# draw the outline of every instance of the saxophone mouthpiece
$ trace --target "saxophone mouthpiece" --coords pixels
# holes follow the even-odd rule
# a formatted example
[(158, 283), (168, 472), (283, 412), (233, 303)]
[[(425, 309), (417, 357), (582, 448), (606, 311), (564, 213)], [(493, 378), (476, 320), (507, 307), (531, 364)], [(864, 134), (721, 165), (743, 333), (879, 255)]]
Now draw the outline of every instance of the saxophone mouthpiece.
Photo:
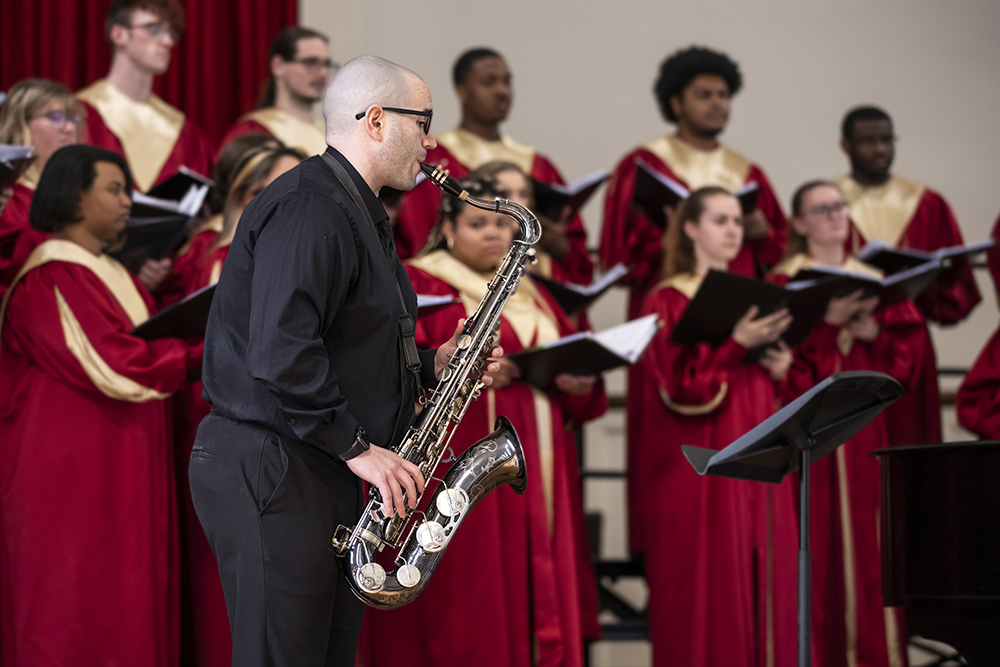
[(431, 165), (424, 163), (420, 163), (420, 168), (428, 179), (446, 193), (454, 196), (464, 201), (469, 195), (457, 180), (450, 176), (447, 170), (438, 165)]

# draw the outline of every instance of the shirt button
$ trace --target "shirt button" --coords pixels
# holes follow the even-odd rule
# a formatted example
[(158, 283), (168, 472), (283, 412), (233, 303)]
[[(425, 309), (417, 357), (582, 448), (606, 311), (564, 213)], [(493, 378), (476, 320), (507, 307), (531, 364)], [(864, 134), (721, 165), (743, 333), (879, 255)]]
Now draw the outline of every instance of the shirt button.
[(293, 418), (291, 419), (290, 420), (290, 424), (294, 425), (298, 422), (295, 421), (297, 420)]

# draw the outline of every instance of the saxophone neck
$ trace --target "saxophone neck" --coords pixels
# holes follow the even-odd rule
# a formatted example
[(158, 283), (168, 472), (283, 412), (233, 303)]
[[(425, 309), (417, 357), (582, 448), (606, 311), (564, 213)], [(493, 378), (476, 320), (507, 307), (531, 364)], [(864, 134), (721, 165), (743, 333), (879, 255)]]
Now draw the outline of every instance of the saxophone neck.
[(420, 163), (420, 168), (430, 181), (439, 187), (445, 193), (456, 197), (475, 207), (480, 209), (503, 213), (515, 219), (520, 227), (521, 237), (520, 242), (528, 246), (532, 246), (537, 243), (541, 236), (541, 226), (537, 218), (528, 208), (507, 199), (484, 200), (470, 196), (468, 192), (462, 188), (461, 184), (444, 169), (424, 163)]

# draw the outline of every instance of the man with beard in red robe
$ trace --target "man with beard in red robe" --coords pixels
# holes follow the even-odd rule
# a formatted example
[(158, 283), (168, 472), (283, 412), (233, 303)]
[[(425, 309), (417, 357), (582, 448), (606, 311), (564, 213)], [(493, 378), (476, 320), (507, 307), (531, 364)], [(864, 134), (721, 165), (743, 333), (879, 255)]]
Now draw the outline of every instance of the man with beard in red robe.
[[(891, 174), (896, 139), (891, 118), (881, 109), (871, 106), (855, 108), (846, 115), (842, 124), (841, 147), (850, 159), (851, 173), (835, 180), (850, 205), (852, 229), (847, 242), (848, 251), (854, 253), (867, 243), (878, 240), (892, 246), (928, 251), (964, 243), (954, 215), (946, 201), (936, 192), (919, 183)], [(925, 327), (923, 347), (916, 362), (920, 369), (908, 393), (885, 412), (891, 444), (898, 445), (939, 442), (942, 438), (936, 356), (929, 332)], [(955, 324), (966, 318), (981, 298), (968, 261), (959, 261), (916, 300), (916, 305), (925, 318), (943, 325)]]
[[(761, 275), (781, 260), (787, 233), (787, 222), (772, 187), (762, 169), (717, 140), (729, 121), (731, 98), (741, 90), (742, 76), (737, 64), (724, 54), (703, 48), (692, 47), (673, 54), (663, 62), (654, 90), (660, 109), (667, 122), (676, 124), (676, 132), (658, 137), (627, 154), (613, 172), (606, 194), (600, 256), (605, 269), (621, 262), (630, 267), (631, 273), (624, 279), (630, 286), (628, 319), (639, 317), (644, 297), (660, 279), (663, 230), (632, 208), (632, 201), (638, 161), (693, 191), (706, 186), (718, 186), (732, 191), (752, 182), (759, 186), (757, 210), (744, 218), (745, 238), (743, 249), (729, 267), (732, 272), (750, 276)], [(637, 420), (630, 417), (628, 434), (629, 504), (629, 549), (635, 554), (643, 551), (641, 534), (642, 495), (634, 473), (638, 443), (635, 427)], [(636, 365), (629, 369), (629, 396), (638, 395), (642, 365)]]
[[(466, 52), (457, 60), (453, 70), (453, 82), (462, 107), (462, 118), (459, 126), (438, 135), (438, 147), (427, 152), (426, 163), (441, 165), (455, 178), (462, 178), (487, 162), (502, 161), (515, 163), (526, 174), (541, 182), (563, 184), (563, 179), (557, 168), (534, 148), (521, 143), (500, 132), (500, 124), (506, 120), (512, 103), (511, 73), (503, 57), (495, 51), (485, 48), (476, 48)], [(592, 279), (593, 266), (586, 249), (586, 233), (579, 215), (552, 220), (539, 216), (544, 231), (536, 250), (540, 257), (544, 254), (550, 255), (568, 281), (579, 284), (588, 284)], [(422, 182), (404, 197), (395, 234), (397, 249), (401, 258), (409, 258), (419, 253), (437, 219), (442, 192), (431, 183)], [(568, 251), (565, 242), (568, 237)]]
[(268, 56), (269, 77), (262, 97), (256, 109), (242, 116), (227, 132), (220, 145), (224, 148), (233, 138), (250, 133), (259, 133), (274, 136), (287, 146), (301, 150), (308, 156), (324, 152), (326, 148), (324, 124), (315, 118), (314, 107), (323, 97), (333, 65), (330, 55), (328, 38), (319, 32), (296, 26), (283, 29), (272, 41)]

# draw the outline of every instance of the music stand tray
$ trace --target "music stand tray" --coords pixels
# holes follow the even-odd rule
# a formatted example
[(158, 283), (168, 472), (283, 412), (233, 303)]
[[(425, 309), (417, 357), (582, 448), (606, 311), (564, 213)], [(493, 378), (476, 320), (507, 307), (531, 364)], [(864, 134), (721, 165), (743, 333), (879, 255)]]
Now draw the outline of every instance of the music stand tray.
[(850, 371), (836, 374), (822, 381), (724, 449), (719, 450), (683, 445), (682, 452), (699, 474), (779, 484), (789, 474), (800, 470), (800, 543), (798, 565), (798, 666), (808, 667), (810, 660), (811, 555), (809, 549), (809, 465), (830, 453), (856, 434), (884, 409), (906, 393), (899, 383), (888, 375), (871, 371)]

